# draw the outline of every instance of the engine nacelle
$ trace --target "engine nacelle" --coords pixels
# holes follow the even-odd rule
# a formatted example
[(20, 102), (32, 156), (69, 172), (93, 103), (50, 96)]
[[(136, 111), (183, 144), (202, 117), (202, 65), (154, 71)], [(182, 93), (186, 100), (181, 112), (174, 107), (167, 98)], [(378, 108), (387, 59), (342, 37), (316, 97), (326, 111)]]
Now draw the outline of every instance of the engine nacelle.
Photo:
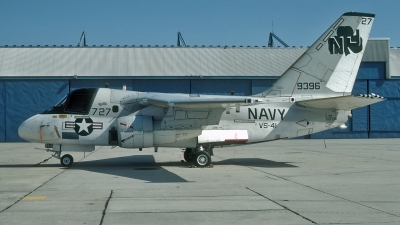
[(117, 119), (118, 127), (118, 134), (119, 146), (123, 148), (144, 148), (153, 146), (153, 122), (152, 117), (148, 116), (136, 116), (130, 115), (128, 116), (121, 117)]

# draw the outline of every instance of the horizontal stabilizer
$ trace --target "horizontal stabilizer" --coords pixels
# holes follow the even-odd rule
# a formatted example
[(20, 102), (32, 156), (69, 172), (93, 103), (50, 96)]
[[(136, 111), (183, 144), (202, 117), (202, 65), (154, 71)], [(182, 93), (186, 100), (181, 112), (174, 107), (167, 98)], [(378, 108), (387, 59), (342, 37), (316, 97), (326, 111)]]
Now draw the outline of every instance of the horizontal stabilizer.
[(314, 99), (295, 102), (300, 105), (313, 108), (326, 109), (331, 109), (350, 110), (361, 107), (369, 105), (386, 100), (386, 98), (384, 98), (378, 95), (373, 94), (367, 95), (361, 95), (363, 94), (356, 96), (354, 95), (335, 97), (319, 99)]

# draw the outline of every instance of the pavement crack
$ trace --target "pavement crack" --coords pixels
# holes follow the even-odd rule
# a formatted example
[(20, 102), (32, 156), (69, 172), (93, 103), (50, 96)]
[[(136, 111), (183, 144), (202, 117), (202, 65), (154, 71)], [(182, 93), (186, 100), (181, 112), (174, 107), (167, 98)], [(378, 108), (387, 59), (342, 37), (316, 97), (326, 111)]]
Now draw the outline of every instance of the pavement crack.
[(100, 223), (100, 225), (102, 225), (104, 220), (104, 216), (105, 218), (107, 207), (108, 209), (109, 202), (111, 199), (113, 194), (113, 190), (111, 190), (110, 195), (106, 202), (104, 209), (102, 213), (102, 217)]
[(46, 162), (54, 156), (50, 156), (50, 157), (34, 165), (35, 166), (37, 166), (41, 165), (41, 164)]
[(275, 203), (276, 204), (293, 213), (314, 224), (318, 224), (316, 222), (300, 214), (299, 213), (292, 210), (276, 201), (273, 200), (262, 194), (255, 191), (248, 187), (245, 188), (252, 192), (270, 201)]
[(286, 181), (309, 188), (316, 191), (332, 196), (342, 200), (350, 202), (367, 208), (378, 211), (378, 212), (385, 213), (389, 215), (394, 216), (398, 218), (400, 218), (400, 216), (396, 214), (384, 211), (355, 201), (341, 197), (337, 195), (332, 194), (316, 188), (294, 181), (291, 180), (284, 177), (275, 175), (267, 172), (250, 167), (247, 168), (249, 168), (266, 174), (271, 175)]

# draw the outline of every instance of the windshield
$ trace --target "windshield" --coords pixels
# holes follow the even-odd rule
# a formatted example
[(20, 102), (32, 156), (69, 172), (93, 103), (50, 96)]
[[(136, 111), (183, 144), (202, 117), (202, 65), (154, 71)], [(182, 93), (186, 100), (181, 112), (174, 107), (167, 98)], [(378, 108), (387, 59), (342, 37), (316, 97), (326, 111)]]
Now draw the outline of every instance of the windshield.
[(64, 105), (66, 100), (68, 96), (67, 94), (66, 96), (62, 98), (59, 102), (56, 103), (54, 107), (64, 106), (62, 105)]
[(61, 99), (58, 103), (56, 103), (53, 107), (49, 108), (42, 113), (43, 114), (51, 114), (64, 113), (64, 105), (66, 100), (68, 96), (65, 96), (65, 97)]

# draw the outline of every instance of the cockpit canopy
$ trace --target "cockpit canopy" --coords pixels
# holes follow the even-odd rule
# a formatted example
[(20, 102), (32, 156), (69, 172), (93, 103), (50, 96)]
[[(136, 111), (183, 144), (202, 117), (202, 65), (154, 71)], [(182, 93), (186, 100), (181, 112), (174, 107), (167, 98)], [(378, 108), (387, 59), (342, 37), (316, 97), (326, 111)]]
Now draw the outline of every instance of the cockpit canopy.
[(90, 110), (90, 106), (91, 106), (98, 89), (96, 88), (87, 88), (85, 89), (78, 89), (71, 92), (54, 106), (44, 111), (42, 114), (58, 114), (62, 113), (69, 114), (75, 114), (86, 115), (88, 114)]

